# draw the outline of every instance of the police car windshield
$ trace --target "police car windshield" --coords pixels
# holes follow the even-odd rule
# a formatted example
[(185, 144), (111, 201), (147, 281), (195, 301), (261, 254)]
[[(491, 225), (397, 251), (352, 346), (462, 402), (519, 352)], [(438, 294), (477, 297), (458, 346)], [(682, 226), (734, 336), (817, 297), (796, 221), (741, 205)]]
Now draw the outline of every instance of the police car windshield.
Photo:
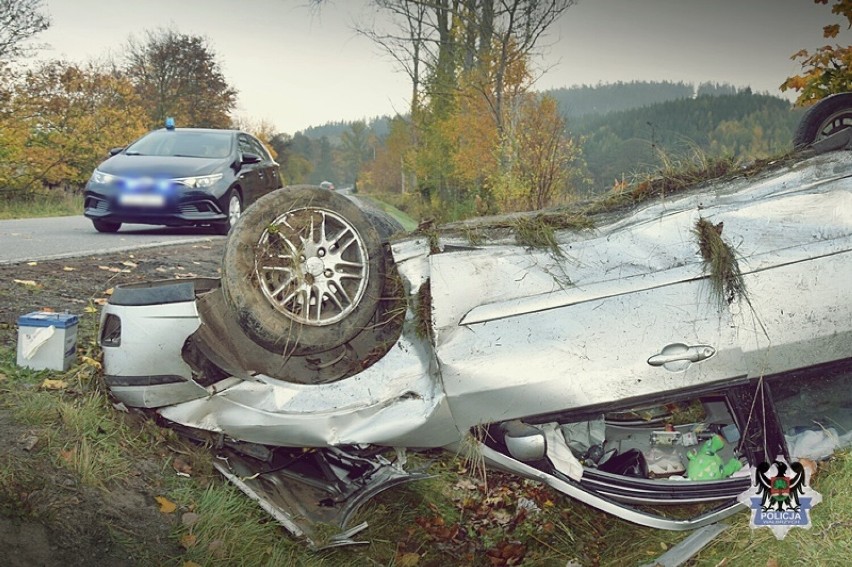
[(150, 133), (126, 148), (125, 154), (131, 155), (186, 157), (192, 157), (214, 159), (220, 159), (228, 157), (231, 153), (232, 135), (228, 132), (212, 132), (169, 130), (159, 130)]

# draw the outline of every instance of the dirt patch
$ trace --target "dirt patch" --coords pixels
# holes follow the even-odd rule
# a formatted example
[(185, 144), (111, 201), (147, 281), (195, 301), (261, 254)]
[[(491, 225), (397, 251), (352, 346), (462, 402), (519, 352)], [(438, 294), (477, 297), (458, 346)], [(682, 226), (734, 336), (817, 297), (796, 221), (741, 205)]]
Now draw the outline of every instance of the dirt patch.
[[(0, 555), (5, 566), (56, 566), (164, 564), (177, 559), (182, 551), (176, 542), (170, 539), (175, 520), (159, 512), (154, 496), (158, 494), (157, 473), (162, 464), (138, 463), (136, 475), (104, 490), (81, 485), (70, 472), (58, 466), (38, 446), (38, 440), (27, 427), (12, 420), (9, 410), (0, 403), (0, 485), (5, 489), (0, 492)], [(224, 240), (190, 245), (169, 246), (115, 254), (0, 266), (0, 338), (7, 349), (16, 350), (18, 316), (44, 309), (96, 318), (98, 305), (117, 284), (145, 281), (218, 275)]]
[(188, 245), (167, 246), (113, 254), (8, 265), (0, 265), (0, 330), (15, 329), (18, 316), (44, 308), (60, 312), (83, 313), (86, 307), (106, 298), (109, 290), (120, 284), (165, 279), (186, 278), (198, 276), (218, 277), (225, 240), (218, 240)]

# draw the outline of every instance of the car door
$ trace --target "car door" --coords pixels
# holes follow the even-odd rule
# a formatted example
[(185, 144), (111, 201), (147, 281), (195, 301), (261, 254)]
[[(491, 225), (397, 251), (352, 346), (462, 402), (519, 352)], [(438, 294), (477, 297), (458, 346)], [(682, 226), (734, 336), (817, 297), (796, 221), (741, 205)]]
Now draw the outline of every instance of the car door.
[[(243, 193), (243, 207), (245, 208), (251, 204), (266, 192), (268, 186), (262, 162), (263, 157), (258, 155), (256, 146), (252, 142), (252, 137), (242, 132), (238, 134), (238, 140), (241, 164), (239, 177)], [(253, 162), (246, 160), (247, 156), (255, 156), (259, 158), (259, 161)]]
[[(708, 299), (699, 266), (677, 267), (655, 274), (645, 274), (582, 284), (569, 284), (570, 260), (557, 259), (544, 252), (531, 252), (513, 246), (432, 255), (431, 286), (437, 355), (451, 410), (461, 428), (583, 408), (613, 406), (666, 392), (684, 392), (747, 376), (748, 369), (740, 343), (741, 324)], [(592, 243), (584, 252), (573, 246), (576, 261), (586, 262), (607, 252)]]
[(281, 186), (279, 164), (275, 162), (270, 153), (263, 143), (256, 138), (250, 136), (250, 140), (255, 153), (261, 157), (261, 162), (260, 167), (263, 173), (263, 179), (265, 182), (265, 192), (273, 191)]

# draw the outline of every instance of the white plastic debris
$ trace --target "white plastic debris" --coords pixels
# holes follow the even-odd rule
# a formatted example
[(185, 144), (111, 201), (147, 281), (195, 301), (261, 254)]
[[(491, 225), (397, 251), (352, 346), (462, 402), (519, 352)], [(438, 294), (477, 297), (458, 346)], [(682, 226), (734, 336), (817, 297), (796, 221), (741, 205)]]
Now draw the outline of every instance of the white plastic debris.
[(838, 449), (843, 447), (852, 446), (852, 431), (840, 436), (835, 428), (830, 427), (825, 429), (815, 430), (806, 430), (791, 436), (785, 435), (791, 458), (818, 460), (829, 457)]

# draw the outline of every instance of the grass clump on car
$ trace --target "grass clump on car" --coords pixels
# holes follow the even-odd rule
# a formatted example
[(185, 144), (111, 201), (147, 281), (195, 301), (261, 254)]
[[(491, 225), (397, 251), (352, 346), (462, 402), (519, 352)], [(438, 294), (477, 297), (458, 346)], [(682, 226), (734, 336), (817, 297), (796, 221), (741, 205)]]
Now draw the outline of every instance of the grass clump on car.
[(731, 245), (724, 241), (722, 234), (724, 222), (714, 224), (704, 218), (700, 218), (696, 221), (693, 231), (698, 240), (700, 254), (704, 263), (704, 271), (709, 277), (711, 297), (721, 306), (729, 305), (745, 296), (746, 290), (744, 281), (735, 251)]

